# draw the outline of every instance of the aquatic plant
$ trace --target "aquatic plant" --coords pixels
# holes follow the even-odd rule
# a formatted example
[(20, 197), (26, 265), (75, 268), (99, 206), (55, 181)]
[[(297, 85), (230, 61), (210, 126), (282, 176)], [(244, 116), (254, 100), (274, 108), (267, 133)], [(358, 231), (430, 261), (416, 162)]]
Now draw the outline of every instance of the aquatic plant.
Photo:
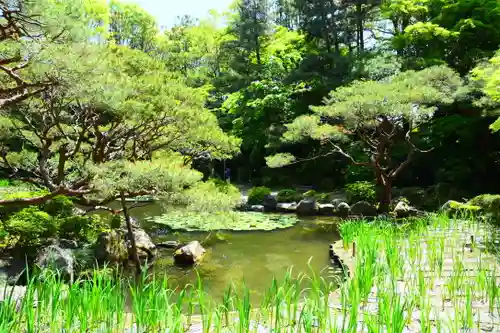
[(289, 215), (267, 214), (248, 212), (229, 212), (207, 213), (177, 212), (179, 213), (170, 213), (147, 219), (151, 222), (166, 225), (173, 230), (194, 231), (231, 230), (237, 231), (254, 230), (270, 230), (287, 228), (292, 226), (299, 221), (297, 217)]

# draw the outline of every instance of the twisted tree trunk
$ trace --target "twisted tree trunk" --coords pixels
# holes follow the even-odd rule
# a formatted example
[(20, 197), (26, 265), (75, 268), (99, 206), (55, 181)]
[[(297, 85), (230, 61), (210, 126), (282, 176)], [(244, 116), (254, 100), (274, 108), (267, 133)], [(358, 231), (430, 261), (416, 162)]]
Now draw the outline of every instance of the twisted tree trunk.
[(131, 219), (129, 213), (125, 198), (126, 198), (124, 191), (120, 191), (121, 202), (122, 208), (126, 223), (128, 233), (128, 237), (131, 244), (131, 248), (129, 250), (129, 255), (135, 263), (136, 269), (136, 275), (139, 276), (142, 271), (142, 267), (139, 258), (135, 238), (132, 227)]

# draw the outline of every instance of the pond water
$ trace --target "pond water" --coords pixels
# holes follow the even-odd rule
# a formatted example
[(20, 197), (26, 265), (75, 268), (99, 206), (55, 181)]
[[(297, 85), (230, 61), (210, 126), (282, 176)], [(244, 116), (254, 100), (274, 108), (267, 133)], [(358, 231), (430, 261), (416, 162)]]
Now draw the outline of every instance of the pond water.
[[(195, 283), (197, 279), (197, 272), (203, 280), (208, 295), (215, 298), (220, 299), (229, 284), (234, 283), (237, 287), (244, 280), (246, 285), (252, 293), (252, 302), (257, 302), (270, 286), (273, 278), (282, 279), (291, 267), (294, 275), (301, 273), (309, 274), (312, 268), (314, 273), (328, 279), (333, 279), (328, 254), (329, 244), (341, 239), (336, 230), (336, 224), (338, 220), (333, 217), (316, 217), (312, 218), (302, 218), (299, 223), (290, 228), (272, 231), (256, 231), (220, 232), (219, 237), (215, 237), (213, 232), (210, 239), (219, 238), (205, 246), (207, 254), (196, 268), (182, 268), (174, 266), (172, 256), (173, 250), (165, 249), (160, 249), (159, 256), (153, 268), (154, 274), (159, 277), (167, 276), (173, 286), (182, 286)], [(186, 241), (193, 240), (204, 241), (209, 233), (196, 232), (182, 233), (167, 234), (155, 237), (155, 241), (174, 240)], [(144, 221), (145, 217), (162, 214), (161, 205), (154, 204), (150, 206), (138, 208), (132, 211), (132, 215), (140, 221)]]

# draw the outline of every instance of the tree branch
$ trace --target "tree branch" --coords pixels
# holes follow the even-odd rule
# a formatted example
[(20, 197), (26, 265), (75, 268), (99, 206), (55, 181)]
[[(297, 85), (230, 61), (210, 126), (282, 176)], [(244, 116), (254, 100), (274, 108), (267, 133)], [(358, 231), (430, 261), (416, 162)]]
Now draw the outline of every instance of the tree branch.
[(405, 139), (409, 146), (409, 152), (405, 161), (400, 164), (397, 168), (392, 171), (389, 175), (391, 178), (395, 178), (401, 171), (409, 165), (413, 158), (416, 152), (423, 153), (431, 152), (435, 148), (432, 148), (428, 150), (423, 150), (416, 148), (415, 144), (411, 141), (411, 139), (410, 134), (412, 130), (411, 129), (405, 134)]
[(70, 196), (83, 195), (88, 193), (88, 191), (77, 191), (68, 189), (63, 187), (59, 187), (54, 191), (45, 195), (29, 198), (14, 199), (0, 200), (0, 206), (19, 205), (32, 205), (41, 204), (53, 198), (58, 195), (68, 195)]
[(369, 162), (359, 162), (355, 160), (352, 156), (342, 150), (340, 147), (329, 140), (327, 141), (332, 145), (335, 150), (335, 152), (339, 153), (350, 160), (352, 164), (362, 166), (371, 166), (371, 163)]

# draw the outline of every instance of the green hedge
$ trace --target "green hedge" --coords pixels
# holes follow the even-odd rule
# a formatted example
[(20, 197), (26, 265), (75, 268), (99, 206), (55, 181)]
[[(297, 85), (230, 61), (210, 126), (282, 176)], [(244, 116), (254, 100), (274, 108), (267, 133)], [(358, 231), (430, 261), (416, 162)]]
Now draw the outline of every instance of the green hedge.
[(278, 203), (283, 203), (298, 202), (303, 199), (303, 195), (296, 190), (294, 189), (283, 189), (278, 192), (277, 197), (277, 199), (276, 197)]
[(373, 183), (366, 181), (360, 181), (344, 185), (347, 196), (348, 201), (351, 203), (362, 201), (366, 201), (372, 203), (376, 203), (376, 187)]
[(248, 199), (247, 203), (250, 205), (258, 205), (262, 204), (264, 199), (266, 196), (271, 194), (271, 189), (267, 187), (260, 186), (258, 187), (254, 187), (249, 190), (248, 195)]

